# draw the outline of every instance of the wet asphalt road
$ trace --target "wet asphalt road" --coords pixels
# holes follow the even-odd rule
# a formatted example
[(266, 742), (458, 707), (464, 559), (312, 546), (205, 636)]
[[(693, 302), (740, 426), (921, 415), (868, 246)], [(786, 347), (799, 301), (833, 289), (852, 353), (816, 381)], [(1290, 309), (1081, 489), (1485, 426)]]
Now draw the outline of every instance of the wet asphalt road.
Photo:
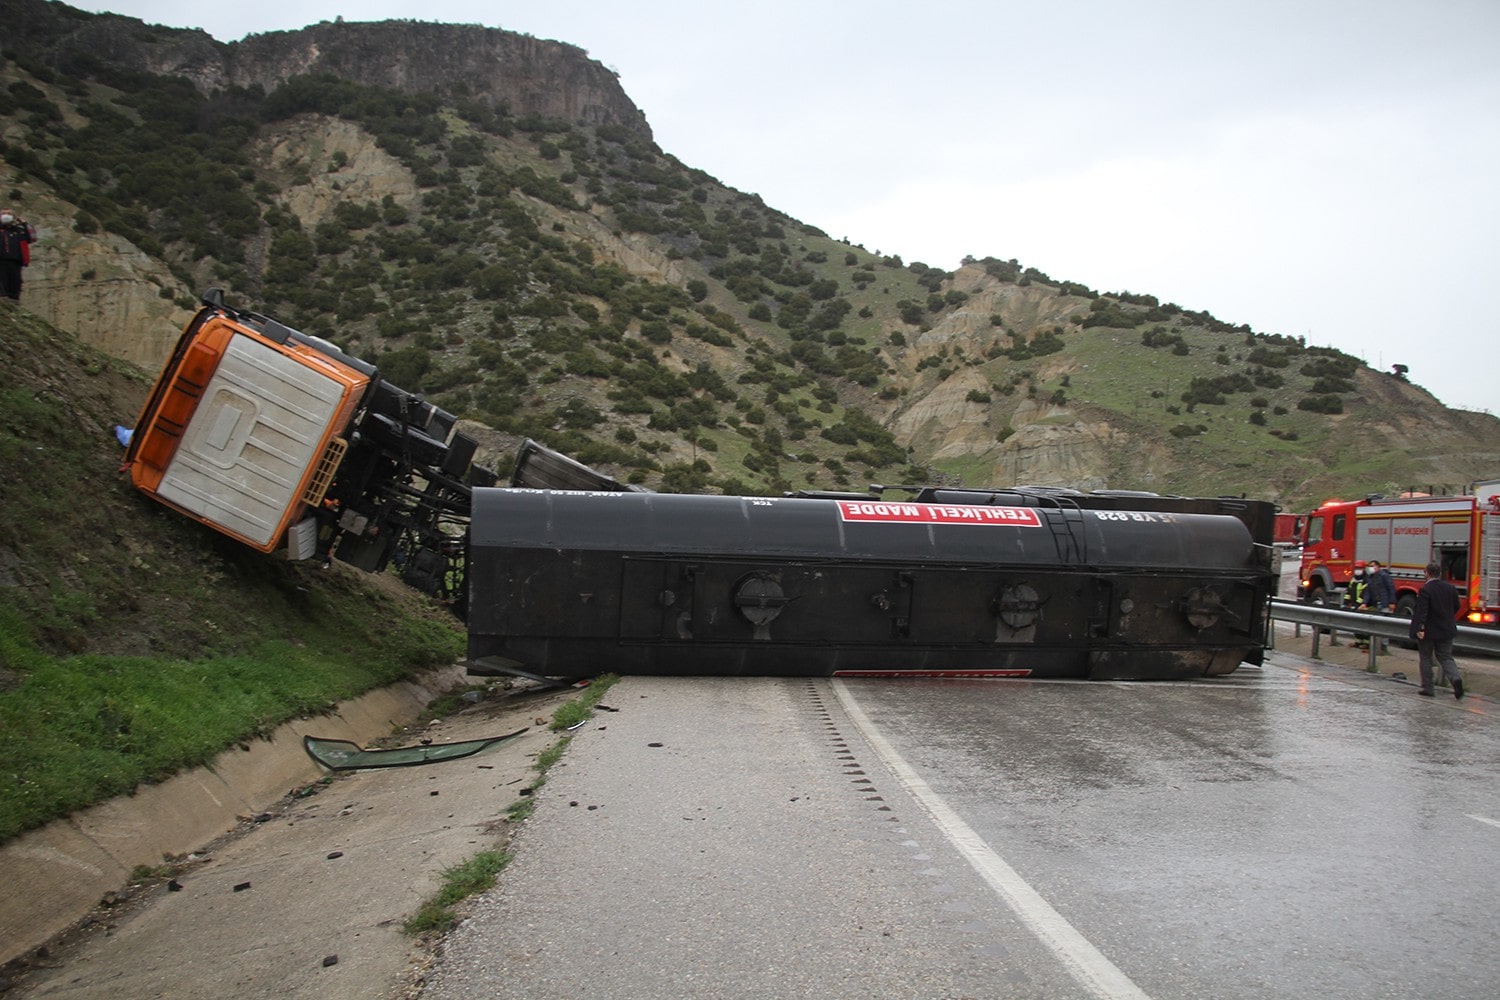
[(1402, 685), (1276, 656), (1268, 666), (1209, 681), (1160, 684), (629, 678), (608, 693), (606, 705), (553, 771), (517, 841), (518, 859), (451, 939), (423, 997), (1205, 997), (1494, 997), (1500, 980), (1500, 727), (1492, 700), (1419, 699)]

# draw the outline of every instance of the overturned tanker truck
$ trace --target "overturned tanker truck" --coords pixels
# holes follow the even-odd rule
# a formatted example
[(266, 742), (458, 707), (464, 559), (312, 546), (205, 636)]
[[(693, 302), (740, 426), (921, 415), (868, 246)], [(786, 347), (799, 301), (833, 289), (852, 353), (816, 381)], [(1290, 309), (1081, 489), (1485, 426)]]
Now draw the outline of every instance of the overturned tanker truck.
[(469, 671), (581, 678), (601, 671), (679, 675), (900, 676), (1169, 679), (1222, 675), (1261, 659), (1275, 579), (1272, 568), (1274, 505), (1258, 501), (1043, 489), (873, 488), (868, 494), (800, 493), (776, 498), (663, 494), (625, 490), (527, 441), (513, 482), (564, 488), (475, 489), (468, 547)]
[(385, 381), (374, 366), (260, 314), (231, 308), (211, 291), (168, 359), (133, 429), (126, 456), (133, 484), (145, 494), (259, 551), (327, 562), (336, 559), (373, 573), (396, 567), (407, 584), (443, 599), (467, 623), (469, 672), (572, 680), (605, 672), (692, 675), (835, 675), (1173, 679), (1227, 674), (1243, 662), (1260, 663), (1274, 587), (1274, 504), (1254, 500), (1033, 488), (872, 487), (868, 493), (803, 492), (775, 498), (664, 494), (625, 485), (533, 441), (522, 444), (509, 487), (473, 462), (477, 443), (456, 430), (456, 417)]

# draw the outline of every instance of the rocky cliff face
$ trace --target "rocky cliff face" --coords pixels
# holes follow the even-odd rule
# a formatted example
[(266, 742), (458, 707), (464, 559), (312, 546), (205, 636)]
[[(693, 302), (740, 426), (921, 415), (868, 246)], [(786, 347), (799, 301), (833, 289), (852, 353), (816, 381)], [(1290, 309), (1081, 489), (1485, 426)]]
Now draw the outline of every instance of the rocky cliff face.
[(26, 309), (98, 349), (153, 372), (164, 362), (193, 311), (178, 304), (188, 298), (188, 293), (164, 266), (118, 236), (85, 237), (63, 230), (54, 241), (39, 250), (25, 278), (23, 301)]
[[(98, 349), (154, 372), (163, 362), (192, 312), (182, 304), (192, 295), (165, 266), (119, 235), (103, 232), (80, 234), (73, 226), (78, 209), (7, 164), (0, 164), (0, 189), (21, 192), (16, 201), (39, 231), (39, 241), (24, 275), (22, 306), (55, 327), (73, 334)], [(119, 414), (122, 420), (133, 415)]]
[(363, 84), (416, 92), (463, 94), (507, 106), (515, 116), (538, 115), (591, 126), (615, 125), (651, 138), (645, 116), (626, 95), (614, 74), (575, 46), (476, 25), (450, 25), (412, 21), (365, 23), (322, 23), (301, 30), (253, 35), (239, 42), (220, 43), (201, 31), (154, 26), (115, 14), (94, 15), (45, 0), (0, 0), (0, 23), (6, 24), (6, 47), (60, 68), (91, 60), (130, 70), (185, 77), (205, 92), (228, 86), (258, 86), (269, 92), (294, 75), (329, 74)]
[(471, 26), (390, 21), (364, 24), (321, 24), (297, 31), (256, 35), (228, 46), (222, 81), (241, 86), (259, 85), (268, 91), (291, 76), (324, 73), (368, 85), (388, 87), (408, 92), (463, 93), (506, 105), (517, 115), (536, 114), (591, 126), (617, 125), (650, 137), (645, 117), (626, 96), (615, 75), (574, 46), (495, 29)]

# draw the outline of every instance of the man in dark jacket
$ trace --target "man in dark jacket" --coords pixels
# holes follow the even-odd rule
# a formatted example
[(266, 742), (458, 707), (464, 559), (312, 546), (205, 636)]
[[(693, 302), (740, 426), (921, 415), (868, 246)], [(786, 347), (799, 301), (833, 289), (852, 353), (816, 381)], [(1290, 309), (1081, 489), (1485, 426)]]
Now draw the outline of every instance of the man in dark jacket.
[[(1395, 613), (1396, 593), (1393, 579), (1390, 573), (1378, 560), (1373, 559), (1368, 561), (1368, 582), (1364, 597), (1364, 610), (1383, 615), (1389, 615)], [(1378, 641), (1378, 650), (1382, 653), (1388, 652), (1388, 640), (1383, 638)]]
[(19, 300), (22, 284), (22, 269), (29, 264), (31, 243), (35, 241), (35, 230), (16, 216), (10, 208), (0, 209), (0, 293), (11, 299)]
[(1441, 665), (1444, 675), (1450, 681), (1456, 699), (1464, 698), (1464, 687), (1458, 666), (1452, 652), (1460, 604), (1456, 587), (1441, 578), (1442, 566), (1436, 562), (1426, 565), (1426, 581), (1418, 593), (1416, 605), (1409, 629), (1409, 637), (1418, 641), (1421, 684), (1418, 694), (1433, 697), (1433, 659)]

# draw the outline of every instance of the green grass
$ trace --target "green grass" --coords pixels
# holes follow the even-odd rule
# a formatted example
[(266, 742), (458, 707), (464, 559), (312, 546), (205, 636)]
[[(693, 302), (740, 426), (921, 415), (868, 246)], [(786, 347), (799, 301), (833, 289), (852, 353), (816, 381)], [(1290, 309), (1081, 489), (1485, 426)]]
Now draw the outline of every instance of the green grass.
[(432, 931), (447, 931), (458, 919), (454, 906), (464, 899), (492, 888), (499, 874), (514, 857), (509, 852), (492, 850), (482, 852), (457, 865), (444, 870), (442, 887), (435, 897), (423, 903), (417, 912), (402, 925), (406, 933), (414, 935)]
[(620, 680), (619, 675), (605, 674), (594, 679), (579, 698), (574, 699), (558, 707), (554, 712), (550, 730), (557, 731), (569, 729), (590, 717), (593, 709), (603, 697), (607, 690)]
[[(973, 488), (1004, 487), (1018, 484), (1009, 481), (1009, 463), (1000, 453), (993, 456), (968, 455), (958, 458), (933, 462), (932, 467), (949, 476), (956, 477), (958, 485)], [(996, 472), (997, 460), (1001, 471)]]
[[(564, 736), (539, 753), (534, 766), (540, 772), (544, 774), (559, 760), (571, 741), (571, 737)], [(532, 787), (539, 787), (539, 784)]]
[(505, 812), (506, 821), (513, 824), (518, 824), (529, 818), (535, 812), (535, 802), (532, 797), (528, 796), (519, 799), (510, 805)]
[(458, 652), (458, 632), (433, 623), (406, 623), (410, 631), (381, 636), (373, 629), (366, 644), (346, 649), (342, 632), (359, 626), (343, 615), (318, 627), (308, 626), (297, 640), (275, 639), (255, 643), (242, 654), (195, 660), (161, 657), (85, 655), (65, 657), (40, 652), (30, 639), (27, 623), (15, 609), (0, 606), (0, 661), (11, 681), (0, 693), (0, 731), (6, 740), (5, 762), (0, 771), (0, 842), (51, 820), (184, 769), (209, 763), (218, 753), (242, 741), (264, 735), (291, 718), (324, 712), (343, 700), (437, 664), (451, 662)]

